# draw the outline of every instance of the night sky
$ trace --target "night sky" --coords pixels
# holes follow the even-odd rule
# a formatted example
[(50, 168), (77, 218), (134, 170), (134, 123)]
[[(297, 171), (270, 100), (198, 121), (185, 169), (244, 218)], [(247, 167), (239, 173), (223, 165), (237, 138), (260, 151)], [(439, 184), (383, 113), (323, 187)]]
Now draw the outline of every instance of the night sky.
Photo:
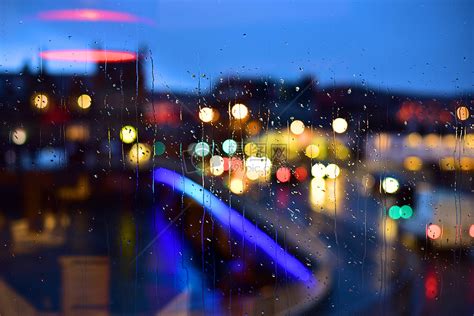
[[(364, 83), (376, 89), (403, 90), (435, 94), (458, 93), (474, 90), (474, 1), (420, 1), (416, 0), (398, 1), (262, 1), (234, 0), (180, 1), (176, 0), (56, 1), (2, 0), (0, 4), (0, 71), (17, 71), (26, 61), (36, 70), (41, 64), (37, 56), (41, 50), (60, 49), (80, 49), (97, 47), (136, 51), (138, 47), (147, 47), (154, 59), (155, 89), (191, 90), (198, 86), (197, 75), (205, 75), (200, 84), (206, 87), (219, 78), (231, 75), (270, 77), (276, 80), (294, 80), (310, 74), (318, 78), (322, 86), (337, 84), (359, 85)], [(41, 11), (72, 8), (88, 8), (128, 12), (154, 23), (64, 22), (40, 20), (37, 16)], [(92, 70), (92, 64), (49, 61), (46, 66), (47, 70), (85, 73)], [(147, 75), (150, 85), (151, 67), (148, 61)]]

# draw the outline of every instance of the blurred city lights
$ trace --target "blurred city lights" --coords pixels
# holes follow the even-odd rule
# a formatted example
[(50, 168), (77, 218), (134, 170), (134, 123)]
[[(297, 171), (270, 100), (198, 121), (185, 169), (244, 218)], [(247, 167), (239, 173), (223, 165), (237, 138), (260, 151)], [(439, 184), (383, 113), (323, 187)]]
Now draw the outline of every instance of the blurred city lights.
[(296, 179), (301, 182), (305, 181), (308, 175), (308, 171), (307, 171), (306, 167), (302, 166), (296, 168), (294, 174)]
[(441, 227), (435, 224), (431, 224), (427, 226), (426, 233), (427, 237), (433, 240), (435, 240), (442, 236), (442, 231)]
[(137, 143), (139, 144), (134, 144), (131, 148), (129, 152), (129, 160), (132, 165), (138, 165), (140, 166), (146, 164), (150, 159), (152, 155), (152, 151), (149, 145), (142, 143)]
[(201, 121), (206, 122), (204, 123), (211, 122), (214, 118), (214, 111), (212, 108), (208, 107), (204, 107), (200, 109), (199, 113), (199, 117)]
[(77, 101), (77, 105), (82, 109), (87, 109), (91, 106), (92, 100), (90, 96), (86, 94), (82, 94), (82, 95), (78, 97)]
[(229, 187), (232, 193), (233, 192), (235, 194), (242, 194), (244, 191), (244, 183), (242, 179), (238, 178), (232, 178), (230, 181)]
[(298, 135), (300, 135), (304, 132), (305, 128), (305, 127), (304, 123), (300, 120), (294, 120), (290, 125), (290, 130), (293, 134)]
[(45, 109), (48, 105), (49, 101), (47, 96), (44, 94), (36, 94), (33, 98), (33, 104), (36, 108), (41, 109)]
[(165, 153), (166, 148), (165, 144), (159, 141), (156, 141), (154, 144), (154, 154), (155, 156), (159, 156)]
[(411, 133), (406, 137), (405, 141), (406, 145), (411, 148), (416, 148), (422, 143), (422, 139), (423, 140), (421, 135), (417, 133)]
[(336, 118), (332, 123), (332, 127), (334, 131), (335, 132), (340, 134), (344, 133), (347, 129), (348, 128), (348, 124), (346, 120), (343, 118)]
[(408, 205), (404, 205), (400, 207), (400, 216), (404, 219), (408, 219), (412, 217), (413, 213), (413, 209)]
[(244, 119), (248, 114), (248, 107), (243, 104), (238, 104), (240, 103), (236, 104), (232, 107), (231, 112), (232, 116), (236, 119)]
[(459, 106), (456, 111), (457, 118), (461, 121), (464, 121), (468, 119), (469, 117), (469, 109), (465, 106)]
[(474, 224), (472, 224), (471, 226), (470, 224), (469, 233), (470, 237), (474, 238)]
[(137, 131), (133, 126), (127, 125), (125, 126), (123, 126), (120, 131), (120, 139), (121, 139), (123, 143), (129, 144), (135, 141), (135, 140), (137, 136)]
[(252, 172), (257, 172), (260, 178), (261, 177), (266, 177), (270, 175), (272, 165), (271, 160), (265, 157), (253, 157), (253, 156), (246, 159), (245, 165), (246, 169), (251, 171)]
[(399, 206), (395, 205), (394, 205), (389, 208), (388, 213), (389, 217), (395, 220), (399, 219), (401, 216), (401, 210)]
[(224, 168), (224, 158), (218, 155), (217, 155), (210, 157), (210, 170), (211, 174), (217, 176), (221, 175), (225, 171)]
[(78, 123), (76, 124), (72, 124), (66, 127), (65, 135), (67, 140), (70, 141), (78, 141), (83, 142), (88, 140), (90, 136), (90, 132), (88, 127), (89, 126)]
[(328, 164), (325, 169), (325, 173), (330, 179), (334, 179), (339, 176), (340, 172), (340, 167), (335, 164)]
[(14, 129), (11, 134), (11, 140), (14, 144), (19, 145), (23, 145), (26, 141), (27, 137), (27, 133), (25, 129), (20, 127)]
[(76, 62), (107, 62), (109, 63), (118, 62), (135, 61), (137, 58), (136, 54), (132, 52), (123, 51), (103, 50), (56, 50), (52, 51), (44, 51), (40, 53), (40, 57), (47, 60), (65, 61)]
[(291, 172), (289, 168), (285, 167), (280, 167), (276, 172), (276, 176), (277, 180), (283, 183), (289, 181), (291, 176)]
[(326, 174), (326, 168), (323, 164), (319, 163), (316, 163), (316, 164), (312, 166), (311, 171), (312, 176), (316, 178), (324, 178)]
[(405, 158), (403, 164), (405, 168), (406, 169), (412, 171), (420, 171), (423, 165), (422, 161), (419, 157), (413, 156), (409, 156)]
[(425, 296), (429, 299), (435, 299), (438, 295), (438, 281), (434, 275), (430, 275), (426, 278), (425, 285)]
[(385, 177), (382, 182), (382, 186), (383, 190), (387, 193), (392, 194), (398, 191), (399, 187), (399, 183), (398, 180), (392, 177)]
[(320, 151), (318, 146), (316, 145), (311, 144), (307, 146), (305, 150), (305, 155), (310, 158), (313, 159), (318, 157)]
[(223, 142), (222, 147), (223, 151), (228, 155), (232, 155), (236, 152), (238, 144), (237, 143), (237, 142), (231, 139), (228, 139)]
[(209, 145), (205, 142), (198, 142), (194, 147), (194, 154), (200, 157), (204, 157), (206, 156), (210, 153), (210, 149)]
[(247, 143), (244, 147), (244, 153), (248, 156), (256, 156), (258, 152), (258, 148), (257, 144), (250, 142), (251, 143)]

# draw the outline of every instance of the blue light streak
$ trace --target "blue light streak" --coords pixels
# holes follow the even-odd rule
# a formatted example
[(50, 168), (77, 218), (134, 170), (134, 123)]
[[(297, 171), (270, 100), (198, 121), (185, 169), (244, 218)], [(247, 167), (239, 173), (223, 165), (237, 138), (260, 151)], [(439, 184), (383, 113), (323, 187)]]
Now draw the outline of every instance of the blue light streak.
[(262, 231), (238, 212), (227, 205), (203, 187), (190, 179), (171, 170), (163, 168), (156, 168), (154, 171), (154, 177), (156, 182), (165, 184), (183, 193), (197, 202), (207, 209), (221, 224), (228, 226), (236, 233), (242, 236), (249, 242), (253, 243), (270, 257), (282, 268), (296, 278), (310, 285), (315, 285), (316, 281), (313, 276), (310, 270), (305, 267), (300, 261), (286, 251), (263, 231)]

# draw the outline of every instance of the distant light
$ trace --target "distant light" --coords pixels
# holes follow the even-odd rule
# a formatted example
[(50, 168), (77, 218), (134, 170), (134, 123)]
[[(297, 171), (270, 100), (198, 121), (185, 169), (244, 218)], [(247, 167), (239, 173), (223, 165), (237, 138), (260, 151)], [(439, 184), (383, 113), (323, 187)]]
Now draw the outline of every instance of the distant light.
[(137, 133), (136, 129), (132, 126), (128, 125), (124, 126), (123, 126), (120, 131), (120, 139), (121, 139), (123, 143), (129, 144), (135, 141), (136, 137), (137, 137)]
[(340, 167), (335, 164), (328, 164), (328, 166), (326, 166), (325, 171), (326, 175), (331, 179), (334, 179), (338, 177), (340, 173)]
[(194, 154), (200, 157), (204, 157), (206, 156), (210, 153), (210, 149), (209, 145), (205, 142), (198, 142), (194, 147)]
[(474, 238), (474, 225), (473, 223), (470, 227), (469, 232), (470, 237)]
[(320, 151), (318, 146), (313, 144), (311, 144), (307, 146), (305, 150), (305, 155), (310, 158), (313, 159), (318, 157)]
[(427, 237), (433, 240), (435, 240), (442, 236), (442, 231), (441, 227), (435, 224), (431, 224), (427, 227), (426, 232)]
[(433, 149), (437, 147), (440, 141), (440, 137), (437, 135), (433, 133), (426, 135), (424, 139), (425, 145), (426, 146), (431, 149)]
[(307, 180), (306, 179), (308, 175), (307, 169), (303, 166), (301, 166), (296, 168), (294, 174), (296, 179), (301, 182), (305, 180)]
[(326, 174), (326, 168), (323, 164), (319, 163), (316, 163), (316, 164), (312, 166), (311, 171), (312, 176), (316, 178), (324, 178)]
[(89, 126), (85, 125), (79, 123), (77, 124), (72, 124), (66, 127), (65, 135), (67, 140), (70, 141), (76, 141), (83, 142), (88, 140), (90, 136)]
[(260, 132), (261, 128), (261, 124), (259, 121), (253, 120), (254, 121), (250, 121), (247, 125), (247, 128), (246, 128), (249, 135), (255, 136), (256, 135)]
[(23, 145), (26, 141), (27, 137), (27, 133), (25, 129), (20, 127), (15, 129), (14, 129), (11, 134), (11, 140), (14, 144), (19, 145)]
[(300, 120), (294, 120), (290, 125), (290, 130), (293, 134), (297, 135), (301, 135), (304, 131), (305, 130), (305, 126), (303, 122)]
[(421, 170), (423, 164), (421, 159), (418, 157), (414, 156), (410, 156), (404, 159), (404, 165), (405, 169), (412, 171), (417, 171)]
[(206, 123), (211, 122), (214, 118), (214, 111), (212, 108), (208, 107), (204, 107), (199, 110), (199, 116), (200, 120)]
[(413, 213), (413, 209), (408, 205), (403, 205), (400, 209), (400, 216), (405, 219), (408, 219), (412, 217)]
[(399, 183), (397, 179), (391, 177), (387, 177), (383, 179), (382, 183), (382, 187), (385, 192), (391, 194), (395, 193), (399, 188)]
[(212, 175), (218, 176), (224, 173), (224, 158), (218, 155), (214, 155), (216, 156), (212, 156), (210, 160), (210, 171)]
[(92, 100), (90, 96), (86, 94), (82, 94), (82, 95), (78, 97), (77, 102), (78, 106), (82, 109), (87, 109), (91, 106)]
[(254, 156), (247, 158), (246, 163), (245, 161), (245, 166), (247, 170), (251, 170), (251, 172), (254, 172), (258, 173), (259, 177), (265, 177), (270, 175), (272, 165), (271, 160), (266, 157), (252, 157)]
[(248, 114), (248, 107), (243, 104), (238, 104), (240, 103), (236, 104), (232, 107), (231, 112), (232, 116), (236, 119), (241, 119), (245, 118)]
[(375, 184), (375, 180), (373, 176), (371, 174), (367, 174), (363, 176), (361, 180), (361, 183), (365, 190), (371, 189), (374, 185)]
[(76, 62), (89, 62), (93, 63), (102, 62), (106, 62), (110, 63), (115, 62), (120, 62), (135, 61), (137, 58), (136, 54), (132, 52), (123, 51), (103, 50), (56, 50), (52, 51), (44, 51), (40, 53), (40, 57), (47, 60), (65, 61)]
[(434, 275), (430, 275), (426, 278), (425, 285), (425, 296), (429, 299), (435, 299), (438, 295), (438, 282), (435, 276)]
[(36, 94), (33, 99), (33, 104), (36, 108), (41, 109), (45, 109), (48, 105), (49, 101), (47, 96), (44, 94)]
[(37, 17), (42, 20), (53, 21), (74, 21), (97, 22), (122, 22), (126, 23), (145, 22), (146, 20), (131, 14), (125, 12), (111, 11), (107, 10), (87, 9), (75, 9), (71, 10), (53, 10), (40, 12)]
[(222, 147), (223, 151), (228, 155), (232, 155), (236, 152), (238, 144), (237, 143), (237, 142), (231, 139), (228, 139), (223, 142)]
[(244, 191), (244, 183), (242, 179), (236, 178), (234, 178), (230, 180), (230, 184), (229, 187), (232, 193), (233, 192), (235, 194), (242, 194)]
[(255, 170), (251, 169), (247, 169), (246, 172), (246, 176), (249, 180), (254, 181), (260, 178), (260, 177), (259, 173)]
[(422, 142), (422, 137), (420, 134), (416, 133), (411, 133), (406, 137), (405, 141), (406, 145), (411, 148), (415, 148), (419, 146)]
[(469, 117), (469, 109), (465, 106), (461, 106), (457, 108), (456, 113), (457, 117), (460, 121), (464, 121), (468, 119)]
[(389, 208), (388, 213), (389, 217), (395, 220), (399, 219), (401, 216), (401, 210), (399, 206), (395, 205), (394, 205)]
[(159, 141), (156, 141), (154, 144), (154, 154), (155, 156), (159, 156), (165, 153), (166, 148), (165, 144)]
[(276, 176), (277, 180), (283, 183), (287, 182), (289, 181), (291, 176), (291, 172), (289, 168), (285, 167), (280, 167), (276, 172)]
[(340, 134), (344, 133), (347, 129), (348, 128), (348, 124), (346, 120), (343, 118), (336, 118), (332, 123), (332, 127), (334, 131), (335, 132)]
[(258, 152), (258, 148), (257, 144), (250, 142), (251, 143), (247, 143), (244, 147), (244, 153), (248, 156), (256, 156)]
[(152, 150), (149, 145), (142, 143), (137, 143), (139, 144), (134, 144), (131, 148), (129, 152), (129, 160), (132, 165), (136, 165), (138, 164), (140, 166), (148, 162), (151, 158), (152, 154)]

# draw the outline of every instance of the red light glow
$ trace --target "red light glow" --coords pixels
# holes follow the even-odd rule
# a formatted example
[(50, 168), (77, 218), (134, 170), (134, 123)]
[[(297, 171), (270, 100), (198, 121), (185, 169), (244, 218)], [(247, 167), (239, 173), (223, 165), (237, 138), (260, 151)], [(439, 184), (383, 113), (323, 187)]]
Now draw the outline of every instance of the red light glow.
[(291, 173), (289, 168), (285, 167), (280, 167), (276, 172), (276, 178), (279, 180), (277, 181), (283, 182), (281, 183), (288, 182), (290, 179)]
[(96, 22), (122, 22), (127, 23), (146, 22), (146, 20), (129, 13), (123, 12), (105, 10), (87, 9), (71, 9), (69, 10), (58, 10), (44, 11), (39, 13), (37, 17), (41, 20), (54, 21), (73, 21)]
[(427, 227), (426, 234), (430, 239), (435, 240), (442, 236), (442, 231), (441, 227), (435, 224), (431, 224)]
[(137, 58), (136, 54), (132, 52), (120, 51), (98, 50), (56, 50), (52, 51), (45, 51), (40, 53), (40, 57), (47, 60), (65, 61), (78, 62), (122, 62), (133, 61)]

